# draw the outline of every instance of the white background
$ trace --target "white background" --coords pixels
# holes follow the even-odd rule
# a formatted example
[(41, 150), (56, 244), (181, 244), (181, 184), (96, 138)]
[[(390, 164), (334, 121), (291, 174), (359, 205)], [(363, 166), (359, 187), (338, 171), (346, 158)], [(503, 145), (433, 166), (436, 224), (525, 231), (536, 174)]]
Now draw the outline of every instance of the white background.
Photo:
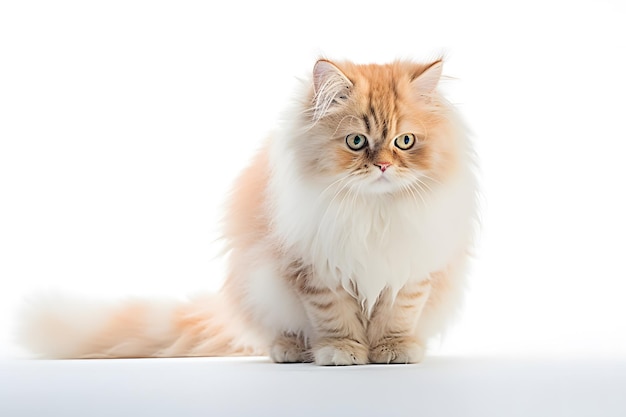
[(443, 82), (442, 89), (461, 110), (472, 129), (481, 164), (483, 224), (464, 315), (438, 352), (450, 354), (626, 355), (626, 226), (625, 179), (626, 15), (622, 1), (520, 2), (386, 1), (378, 3), (364, 1), (266, 2), (7, 1), (0, 3), (0, 352), (15, 354), (9, 335), (19, 300), (33, 291), (52, 289), (88, 296), (161, 295), (178, 296), (217, 288), (224, 274), (216, 237), (221, 207), (232, 181), (270, 131), (289, 102), (297, 77), (307, 76), (318, 56), (366, 62), (383, 62), (398, 58), (428, 59), (444, 52), (446, 74), (457, 79)]

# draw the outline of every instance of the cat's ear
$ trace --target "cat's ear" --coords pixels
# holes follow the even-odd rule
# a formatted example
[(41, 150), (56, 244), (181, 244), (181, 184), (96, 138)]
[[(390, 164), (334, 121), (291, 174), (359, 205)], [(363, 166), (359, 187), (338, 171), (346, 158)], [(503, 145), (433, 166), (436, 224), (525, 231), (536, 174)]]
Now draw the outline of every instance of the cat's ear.
[(325, 114), (328, 112), (330, 108), (340, 100), (346, 100), (353, 85), (346, 75), (334, 64), (327, 60), (321, 59), (316, 62), (313, 71), (313, 77), (315, 109), (315, 119), (319, 120)]
[(321, 91), (326, 90), (346, 90), (353, 86), (351, 82), (336, 65), (329, 61), (324, 59), (319, 59), (314, 66), (313, 74), (314, 86), (316, 95), (320, 94)]
[(412, 80), (411, 84), (418, 95), (422, 96), (431, 94), (435, 89), (441, 77), (443, 64), (441, 60), (438, 60), (428, 66)]

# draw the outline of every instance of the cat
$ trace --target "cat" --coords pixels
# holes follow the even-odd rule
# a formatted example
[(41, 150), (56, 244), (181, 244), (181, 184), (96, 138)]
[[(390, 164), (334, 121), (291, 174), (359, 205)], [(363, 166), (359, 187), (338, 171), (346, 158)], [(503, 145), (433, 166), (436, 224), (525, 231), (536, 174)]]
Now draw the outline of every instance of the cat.
[(428, 342), (443, 331), (459, 309), (466, 284), (466, 268), (476, 229), (477, 184), (474, 153), (466, 129), (455, 109), (438, 91), (443, 65), (441, 58), (424, 64), (406, 61), (367, 65), (320, 59), (296, 96), (295, 103), (277, 132), (266, 142), (236, 182), (226, 210), (223, 232), (228, 251), (228, 275), (219, 293), (179, 303), (133, 299), (107, 305), (48, 297), (38, 298), (26, 307), (22, 318), (21, 341), (33, 352), (49, 358), (96, 358), (267, 355), (277, 363), (310, 362), (320, 365), (350, 365), (374, 363), (416, 363), (422, 361)]

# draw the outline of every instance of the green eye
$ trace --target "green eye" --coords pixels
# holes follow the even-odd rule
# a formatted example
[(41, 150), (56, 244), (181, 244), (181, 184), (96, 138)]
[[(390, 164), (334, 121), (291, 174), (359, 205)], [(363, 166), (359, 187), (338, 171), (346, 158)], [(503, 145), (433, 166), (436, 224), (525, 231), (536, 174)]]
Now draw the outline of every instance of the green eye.
[(415, 143), (416, 139), (415, 135), (411, 133), (405, 133), (395, 138), (394, 142), (395, 146), (399, 148), (399, 149), (406, 150), (410, 149)]
[(355, 133), (348, 135), (346, 138), (346, 143), (349, 148), (356, 151), (357, 150), (361, 150), (367, 143), (367, 139), (365, 135), (359, 134), (353, 134)]

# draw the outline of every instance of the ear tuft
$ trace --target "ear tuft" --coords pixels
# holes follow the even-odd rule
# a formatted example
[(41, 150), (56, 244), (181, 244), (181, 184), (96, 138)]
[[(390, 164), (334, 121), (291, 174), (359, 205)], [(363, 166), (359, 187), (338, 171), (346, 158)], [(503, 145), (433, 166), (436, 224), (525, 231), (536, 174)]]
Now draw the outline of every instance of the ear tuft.
[(441, 59), (431, 64), (422, 71), (417, 77), (412, 80), (412, 84), (419, 95), (428, 95), (434, 91), (441, 77), (442, 73), (442, 69), (443, 65)]
[(353, 84), (336, 65), (329, 61), (322, 59), (316, 62), (313, 71), (313, 80), (315, 96), (314, 97), (314, 122), (319, 121), (339, 99), (346, 99), (350, 89)]

